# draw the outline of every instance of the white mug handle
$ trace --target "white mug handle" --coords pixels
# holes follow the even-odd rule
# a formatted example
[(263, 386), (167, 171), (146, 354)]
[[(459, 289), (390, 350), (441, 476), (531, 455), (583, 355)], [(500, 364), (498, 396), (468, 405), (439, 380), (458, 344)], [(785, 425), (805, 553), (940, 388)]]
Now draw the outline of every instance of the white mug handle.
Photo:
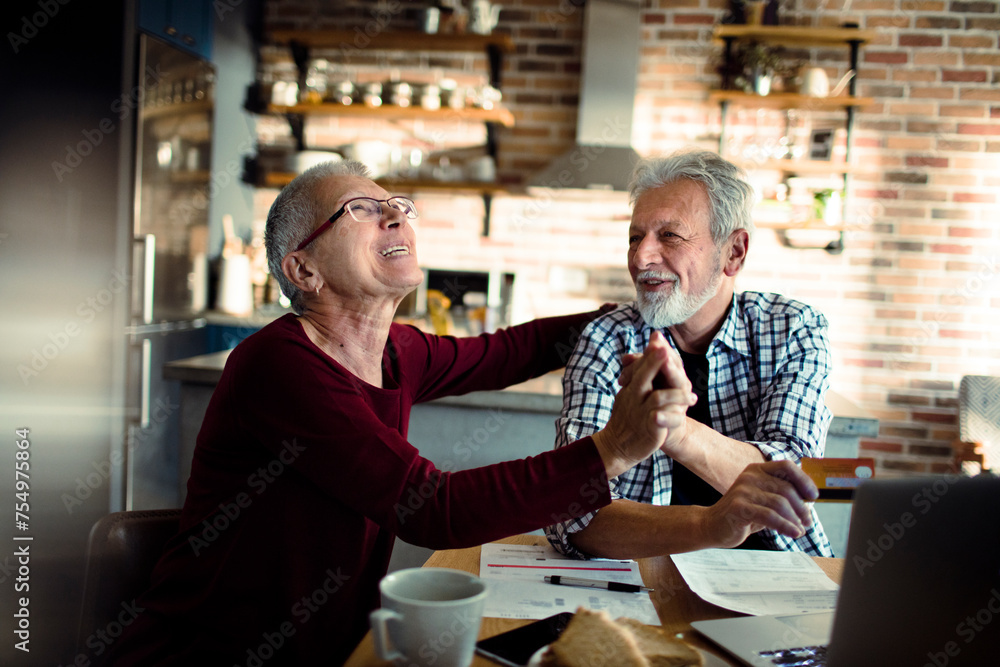
[(370, 622), (372, 630), (376, 653), (381, 660), (393, 661), (405, 659), (404, 655), (395, 650), (390, 650), (387, 623), (389, 620), (403, 621), (403, 616), (391, 610), (385, 609), (378, 609), (370, 612)]

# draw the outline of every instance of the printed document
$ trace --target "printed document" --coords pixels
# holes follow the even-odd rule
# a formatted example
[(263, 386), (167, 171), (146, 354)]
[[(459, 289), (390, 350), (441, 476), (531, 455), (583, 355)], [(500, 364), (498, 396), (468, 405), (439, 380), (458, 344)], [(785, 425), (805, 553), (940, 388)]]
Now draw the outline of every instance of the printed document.
[(839, 588), (807, 554), (800, 552), (734, 549), (707, 549), (688, 553), (671, 555), (671, 558), (692, 591), (708, 602), (727, 609), (751, 615), (763, 615), (834, 610)]
[(630, 593), (549, 584), (544, 582), (544, 576), (560, 575), (603, 581), (643, 585), (637, 562), (629, 560), (577, 560), (563, 556), (547, 545), (516, 545), (491, 543), (483, 545), (480, 566), (480, 577), (486, 580), (489, 591), (483, 616), (518, 619), (541, 619), (563, 611), (574, 612), (580, 605), (595, 610), (605, 610), (613, 619), (625, 615), (647, 624), (659, 626), (660, 622), (648, 592)]

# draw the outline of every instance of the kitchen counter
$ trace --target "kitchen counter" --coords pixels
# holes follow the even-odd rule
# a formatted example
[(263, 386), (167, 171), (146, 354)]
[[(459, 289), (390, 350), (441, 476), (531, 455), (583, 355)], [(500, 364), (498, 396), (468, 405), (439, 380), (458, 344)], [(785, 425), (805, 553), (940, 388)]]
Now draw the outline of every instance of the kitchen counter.
[[(441, 398), (434, 402), (439, 405), (449, 405), (474, 408), (486, 408), (558, 415), (562, 404), (561, 371), (542, 376), (500, 391), (477, 392), (463, 396)], [(189, 384), (216, 386), (231, 350), (227, 350), (166, 363), (163, 377)]]
[[(470, 408), (496, 409), (558, 415), (562, 406), (562, 371), (556, 371), (498, 391), (476, 392), (462, 396), (446, 397), (433, 402), (438, 405), (449, 405)], [(828, 435), (855, 437), (875, 437), (878, 433), (878, 421), (847, 398), (832, 390), (827, 393), (826, 402), (835, 416)], [(231, 350), (166, 363), (163, 377), (188, 383), (214, 386), (218, 382)]]
[[(555, 421), (562, 407), (562, 371), (557, 371), (499, 391), (485, 391), (441, 399), (413, 406), (409, 428), (409, 441), (440, 468), (451, 472), (534, 455), (552, 448), (555, 438)], [(221, 375), (230, 350), (167, 363), (164, 369), (164, 378), (181, 381), (181, 479), (187, 482), (195, 440), (211, 395)], [(842, 395), (829, 390), (826, 400), (834, 415), (826, 443), (826, 457), (858, 457), (860, 437), (877, 437), (878, 421)], [(851, 505), (844, 503), (824, 503), (816, 507), (838, 556), (845, 552)], [(398, 542), (393, 558), (392, 568), (419, 566), (431, 552)]]

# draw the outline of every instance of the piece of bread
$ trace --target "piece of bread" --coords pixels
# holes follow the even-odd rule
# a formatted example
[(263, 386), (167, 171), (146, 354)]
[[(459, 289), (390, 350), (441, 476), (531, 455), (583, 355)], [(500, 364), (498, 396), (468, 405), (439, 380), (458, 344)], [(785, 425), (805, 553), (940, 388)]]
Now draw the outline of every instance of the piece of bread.
[(542, 659), (542, 667), (649, 667), (644, 659), (637, 642), (630, 631), (614, 622), (606, 612), (589, 610), (581, 607), (577, 611), (556, 642), (552, 643)]
[(616, 623), (629, 629), (633, 634), (645, 659), (651, 667), (676, 667), (699, 666), (703, 664), (702, 655), (686, 643), (671, 636), (661, 628), (644, 624), (634, 619), (628, 618), (618, 618)]
[(676, 667), (699, 666), (703, 664), (701, 655), (686, 643), (676, 639), (657, 627), (648, 626), (630, 618), (620, 618), (613, 621), (606, 612), (590, 610), (580, 607), (558, 640), (552, 643), (542, 657), (542, 667)]

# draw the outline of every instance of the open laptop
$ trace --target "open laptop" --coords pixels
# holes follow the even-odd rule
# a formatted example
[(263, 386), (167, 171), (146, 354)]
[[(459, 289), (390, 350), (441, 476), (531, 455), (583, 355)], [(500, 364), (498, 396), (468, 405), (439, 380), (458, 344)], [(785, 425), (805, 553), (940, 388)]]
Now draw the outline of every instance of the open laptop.
[(1000, 665), (1000, 478), (988, 475), (971, 478), (944, 476), (868, 481), (859, 487), (854, 503), (842, 580), (835, 612), (746, 617), (693, 622), (691, 626), (748, 665), (853, 667), (878, 666), (947, 667)]

